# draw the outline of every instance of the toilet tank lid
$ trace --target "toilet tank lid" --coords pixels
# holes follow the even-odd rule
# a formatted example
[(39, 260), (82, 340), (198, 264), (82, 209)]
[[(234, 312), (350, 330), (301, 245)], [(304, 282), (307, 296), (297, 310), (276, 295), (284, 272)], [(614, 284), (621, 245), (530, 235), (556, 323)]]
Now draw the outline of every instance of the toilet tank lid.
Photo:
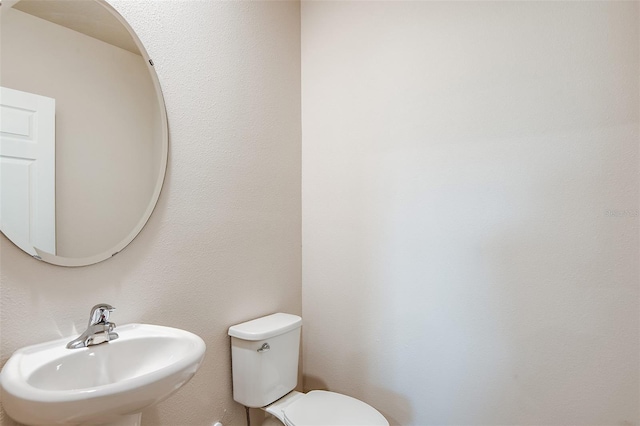
[(287, 332), (302, 326), (302, 318), (296, 315), (281, 313), (274, 314), (259, 318), (229, 327), (228, 333), (230, 336), (245, 340), (256, 341), (270, 338)]

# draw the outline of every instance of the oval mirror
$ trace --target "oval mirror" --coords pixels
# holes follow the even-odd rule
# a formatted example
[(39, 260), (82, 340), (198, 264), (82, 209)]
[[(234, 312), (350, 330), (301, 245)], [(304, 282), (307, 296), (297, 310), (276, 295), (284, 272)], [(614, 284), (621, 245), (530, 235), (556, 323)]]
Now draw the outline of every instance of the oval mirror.
[(3, 0), (0, 9), (0, 39), (2, 56), (0, 70), (0, 229), (16, 246), (35, 258), (60, 266), (83, 266), (106, 260), (126, 247), (142, 229), (153, 211), (163, 183), (168, 153), (167, 119), (159, 82), (151, 61), (138, 38), (123, 18), (104, 0)]

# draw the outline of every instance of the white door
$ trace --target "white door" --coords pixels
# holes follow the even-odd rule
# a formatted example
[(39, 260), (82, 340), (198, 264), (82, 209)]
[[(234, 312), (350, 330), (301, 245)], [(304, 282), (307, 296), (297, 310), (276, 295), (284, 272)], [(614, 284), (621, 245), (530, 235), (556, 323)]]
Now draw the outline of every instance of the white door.
[(6, 88), (0, 86), (0, 229), (12, 242), (31, 255), (37, 256), (35, 248), (52, 254), (56, 254), (55, 223), (55, 99)]

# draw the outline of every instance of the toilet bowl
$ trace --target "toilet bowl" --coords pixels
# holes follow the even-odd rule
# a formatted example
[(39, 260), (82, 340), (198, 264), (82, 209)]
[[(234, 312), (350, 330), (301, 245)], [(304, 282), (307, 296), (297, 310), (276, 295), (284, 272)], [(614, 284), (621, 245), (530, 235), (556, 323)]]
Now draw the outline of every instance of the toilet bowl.
[(282, 424), (289, 426), (309, 426), (314, 425), (321, 426), (336, 425), (349, 426), (388, 426), (389, 424), (380, 412), (369, 405), (357, 399), (339, 393), (317, 390), (305, 394), (293, 391), (274, 403), (262, 409), (276, 418), (280, 423), (266, 423), (275, 425)]
[(270, 414), (262, 425), (311, 426), (389, 426), (388, 421), (374, 408), (364, 402), (349, 396), (333, 392), (318, 390), (302, 393), (293, 390), (297, 384), (301, 321), (299, 316), (282, 313), (277, 313), (230, 327), (228, 333), (231, 337), (233, 389), (234, 400), (249, 408), (260, 408)]

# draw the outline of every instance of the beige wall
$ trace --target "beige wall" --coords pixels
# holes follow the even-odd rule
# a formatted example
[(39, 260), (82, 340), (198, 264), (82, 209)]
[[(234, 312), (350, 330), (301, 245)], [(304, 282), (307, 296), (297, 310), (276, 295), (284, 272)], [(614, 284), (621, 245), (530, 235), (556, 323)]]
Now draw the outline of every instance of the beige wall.
[(396, 425), (640, 425), (639, 403), (638, 134), (638, 2), (324, 2), (302, 1), (303, 214), (303, 288), (305, 387), (323, 386), (361, 398), (379, 408)]
[(156, 140), (159, 111), (152, 82), (144, 59), (140, 56), (77, 32), (13, 9), (8, 9), (2, 13), (2, 37), (1, 86), (54, 98), (56, 102), (56, 224), (57, 256), (76, 258), (88, 257), (102, 253), (115, 246), (135, 228), (148, 205), (156, 185), (159, 144)]
[[(142, 322), (180, 327), (198, 333), (207, 343), (206, 360), (197, 375), (177, 394), (144, 414), (144, 425), (186, 425), (209, 426), (219, 419), (226, 425), (244, 425), (244, 409), (232, 401), (229, 339), (225, 333), (229, 325), (277, 311), (301, 314), (300, 271), (300, 87), (299, 2), (169, 2), (121, 0), (113, 2), (140, 37), (154, 61), (166, 101), (170, 131), (170, 153), (166, 181), (157, 208), (141, 234), (122, 253), (102, 263), (82, 268), (62, 268), (34, 261), (0, 236), (0, 321), (2, 365), (18, 347), (74, 334), (86, 326), (88, 311), (97, 302), (109, 302), (118, 308), (112, 317), (116, 323)], [(9, 426), (12, 422), (0, 413), (0, 423)]]

